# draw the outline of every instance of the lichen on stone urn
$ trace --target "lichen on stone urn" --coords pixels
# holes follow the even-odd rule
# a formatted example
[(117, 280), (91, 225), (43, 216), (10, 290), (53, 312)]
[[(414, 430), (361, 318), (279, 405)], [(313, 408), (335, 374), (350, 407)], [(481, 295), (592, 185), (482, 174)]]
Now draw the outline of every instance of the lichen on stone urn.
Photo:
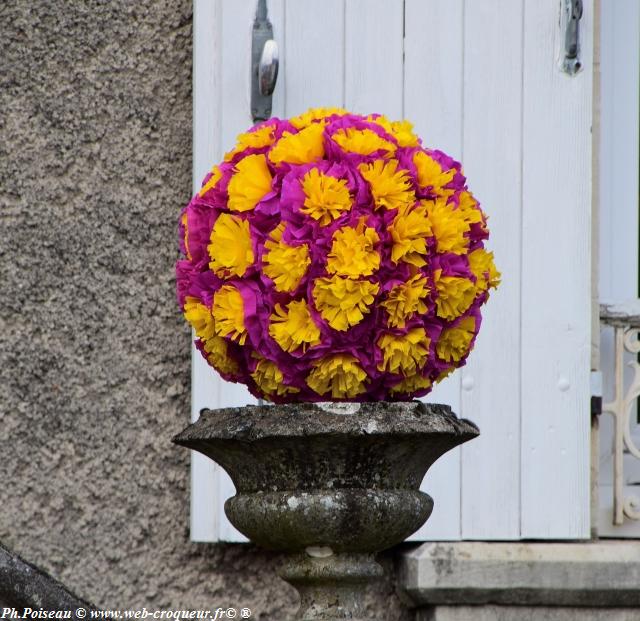
[[(449, 406), (409, 402), (371, 402), (359, 404), (313, 403), (204, 410), (199, 420), (173, 439), (175, 443), (200, 452), (217, 462), (228, 472), (236, 487), (236, 495), (225, 502), (225, 511), (231, 523), (251, 540), (265, 548), (290, 552), (293, 556), (283, 575), (309, 599), (309, 588), (316, 594), (336, 591), (339, 580), (333, 573), (343, 571), (342, 582), (358, 584), (373, 577), (377, 572), (373, 554), (400, 542), (419, 528), (429, 518), (433, 505), (432, 499), (419, 489), (426, 471), (445, 452), (478, 435), (477, 426), (453, 416)], [(354, 596), (352, 588), (342, 594)], [(358, 605), (352, 601), (345, 609)], [(351, 618), (346, 616), (316, 618)]]

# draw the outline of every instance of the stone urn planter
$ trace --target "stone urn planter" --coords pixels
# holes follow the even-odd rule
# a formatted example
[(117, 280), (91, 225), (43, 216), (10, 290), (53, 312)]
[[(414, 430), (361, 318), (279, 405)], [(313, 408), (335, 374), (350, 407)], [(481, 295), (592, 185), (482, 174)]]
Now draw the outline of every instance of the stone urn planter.
[(232, 524), (252, 541), (268, 549), (289, 552), (289, 557), (280, 575), (298, 589), (302, 599), (297, 618), (305, 620), (336, 619), (365, 619), (361, 598), (365, 583), (382, 576), (382, 569), (374, 559), (374, 554), (404, 540), (424, 523), (432, 512), (433, 500), (418, 489), (427, 470), (444, 453), (480, 433), (474, 423), (456, 418), (448, 406), (414, 402), (312, 403), (204, 410), (200, 418), (172, 440), (177, 444), (201, 452), (222, 466), (232, 478), (238, 493), (225, 503), (225, 511)]

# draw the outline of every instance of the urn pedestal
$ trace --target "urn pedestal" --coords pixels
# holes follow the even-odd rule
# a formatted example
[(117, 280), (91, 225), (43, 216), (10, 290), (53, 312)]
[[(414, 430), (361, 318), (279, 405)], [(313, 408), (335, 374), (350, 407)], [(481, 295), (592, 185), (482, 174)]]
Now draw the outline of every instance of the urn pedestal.
[(328, 403), (257, 406), (203, 411), (200, 418), (172, 440), (177, 444), (201, 452), (221, 465), (232, 478), (238, 493), (225, 503), (225, 511), (232, 524), (252, 541), (268, 549), (289, 552), (289, 558), (280, 575), (297, 588), (302, 598), (298, 620), (365, 619), (361, 600), (364, 584), (383, 575), (374, 554), (404, 540), (427, 520), (433, 508), (432, 498), (418, 489), (427, 470), (444, 453), (480, 433), (474, 423), (456, 418), (448, 406), (412, 402)]

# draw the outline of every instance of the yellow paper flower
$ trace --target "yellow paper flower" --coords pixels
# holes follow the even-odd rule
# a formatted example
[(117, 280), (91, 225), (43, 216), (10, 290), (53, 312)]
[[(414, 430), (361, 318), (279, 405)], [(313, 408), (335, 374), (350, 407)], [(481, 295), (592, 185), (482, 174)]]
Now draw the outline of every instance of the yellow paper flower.
[(434, 280), (438, 295), (436, 302), (438, 316), (450, 321), (462, 315), (471, 305), (476, 295), (476, 289), (473, 283), (468, 279), (463, 277), (447, 276), (442, 276), (442, 269), (434, 270)]
[(346, 180), (326, 175), (315, 168), (311, 168), (304, 176), (301, 183), (302, 189), (306, 197), (301, 212), (315, 219), (322, 226), (328, 225), (331, 221), (350, 209), (352, 205), (352, 201)]
[(204, 184), (199, 193), (200, 197), (204, 196), (210, 189), (214, 188), (222, 176), (222, 172), (218, 166), (214, 166), (211, 171), (211, 175), (207, 182)]
[(275, 140), (275, 127), (272, 125), (266, 125), (256, 130), (237, 135), (237, 143), (234, 149), (225, 154), (224, 161), (231, 161), (236, 154), (242, 152), (246, 149), (251, 148), (263, 148), (271, 145)]
[(337, 115), (344, 115), (348, 112), (342, 108), (321, 107), (319, 108), (309, 109), (308, 111), (298, 116), (291, 118), (289, 121), (292, 125), (298, 129), (302, 129), (310, 125), (315, 121), (322, 120), (330, 116)]
[(299, 392), (298, 388), (284, 384), (284, 377), (282, 372), (275, 363), (264, 358), (257, 356), (258, 360), (255, 370), (251, 374), (258, 387), (267, 395), (271, 396), (275, 395), (282, 396)]
[(432, 232), (425, 205), (420, 204), (411, 209), (399, 210), (389, 228), (393, 243), (391, 255), (392, 262), (397, 263), (401, 260), (417, 267), (427, 265), (424, 257), (427, 253), (426, 238), (431, 236)]
[(388, 133), (394, 136), (400, 147), (415, 147), (419, 145), (418, 137), (412, 132), (413, 126), (408, 120), (396, 121), (390, 121), (386, 116), (382, 115), (375, 118), (372, 116), (367, 117), (368, 120), (379, 125)]
[(324, 130), (324, 122), (316, 122), (295, 134), (288, 132), (284, 132), (282, 136), (271, 150), (269, 154), (269, 160), (275, 164), (279, 164), (284, 162), (297, 165), (310, 163), (323, 158), (324, 154), (323, 134)]
[(305, 352), (308, 346), (313, 346), (320, 343), (320, 331), (310, 314), (307, 303), (304, 299), (297, 301), (291, 301), (284, 309), (281, 304), (276, 304), (275, 311), (270, 317), (269, 334), (280, 346), (285, 352), (292, 352), (300, 348)]
[(428, 357), (429, 351), (430, 339), (422, 327), (410, 329), (406, 335), (397, 335), (390, 333), (383, 334), (378, 340), (377, 345), (383, 353), (383, 361), (377, 365), (380, 371), (387, 371), (408, 376), (415, 374), (423, 367)]
[(406, 320), (416, 313), (421, 314), (427, 312), (427, 306), (424, 300), (429, 295), (429, 289), (427, 285), (427, 278), (417, 273), (405, 283), (396, 286), (389, 292), (387, 298), (380, 304), (388, 313), (388, 325), (394, 327), (405, 328)]
[(272, 177), (264, 154), (253, 154), (242, 159), (235, 166), (235, 173), (231, 178), (228, 187), (228, 206), (230, 210), (242, 212), (252, 210), (263, 197), (271, 191)]
[(496, 268), (493, 259), (493, 252), (488, 252), (482, 248), (478, 248), (468, 255), (469, 266), (476, 279), (476, 287), (478, 291), (485, 291), (489, 288), (495, 288), (500, 284), (501, 274)]
[(345, 226), (335, 231), (332, 238), (332, 247), (328, 255), (327, 268), (328, 273), (356, 278), (370, 275), (380, 267), (380, 254), (374, 249), (380, 240), (376, 230), (365, 225), (365, 220), (363, 216), (355, 227)]
[(194, 297), (187, 296), (185, 300), (184, 309), (183, 313), (185, 318), (195, 331), (197, 337), (203, 339), (209, 339), (215, 334), (214, 320), (210, 309), (206, 306), (198, 299)]
[[(465, 190), (460, 192), (458, 209), (462, 214), (465, 220), (470, 224), (483, 222), (483, 213), (479, 207), (477, 202), (470, 192)], [(482, 229), (486, 228), (483, 224)]]
[[(472, 317), (464, 317), (459, 324), (454, 327), (448, 328), (442, 331), (441, 335), (436, 345), (436, 352), (439, 358), (448, 362), (458, 362), (467, 354), (475, 332), (475, 319)], [(445, 377), (454, 369), (449, 369), (444, 376)]]
[(358, 168), (362, 175), (369, 183), (376, 207), (390, 209), (408, 208), (415, 203), (416, 197), (412, 189), (408, 171), (398, 168), (398, 161), (394, 159), (388, 161), (378, 160), (368, 164), (363, 162)]
[(291, 246), (281, 240), (285, 229), (285, 223), (280, 223), (271, 233), (265, 244), (266, 253), (263, 258), (264, 265), (263, 270), (266, 275), (273, 280), (277, 291), (284, 292), (290, 292), (295, 290), (303, 277), (310, 263), (308, 248), (306, 244)]
[(454, 178), (455, 170), (443, 170), (440, 164), (426, 153), (422, 151), (417, 151), (413, 157), (413, 162), (416, 167), (419, 185), (424, 188), (431, 187), (433, 192), (438, 195), (444, 195), (449, 194), (442, 189)]
[(424, 201), (433, 234), (436, 240), (437, 253), (445, 253), (466, 254), (470, 240), (466, 235), (469, 231), (470, 225), (463, 211), (452, 203), (447, 204), (447, 198), (441, 197), (433, 201)]
[(218, 336), (228, 336), (242, 345), (245, 343), (247, 334), (244, 322), (244, 305), (242, 297), (238, 289), (232, 285), (223, 285), (214, 295), (212, 312), (215, 322), (215, 331)]
[(391, 394), (411, 394), (431, 387), (432, 383), (430, 379), (418, 374), (414, 374), (403, 379), (391, 388)]
[(450, 376), (456, 368), (455, 366), (452, 366), (447, 369), (441, 372), (436, 379), (436, 383), (440, 382)]
[(369, 155), (379, 150), (385, 151), (387, 156), (396, 152), (396, 145), (391, 142), (386, 140), (370, 129), (360, 129), (348, 128), (337, 130), (332, 136), (333, 140), (344, 150), (350, 152), (365, 155)]
[(239, 375), (240, 371), (239, 367), (235, 359), (228, 356), (228, 345), (226, 340), (219, 336), (213, 336), (204, 342), (204, 349), (208, 362), (215, 368), (222, 373), (230, 375)]
[(379, 285), (365, 280), (355, 280), (335, 275), (330, 278), (319, 278), (314, 281), (313, 296), (316, 307), (325, 321), (335, 330), (344, 331), (357, 324), (364, 318), (364, 314), (369, 313), (376, 295), (379, 289)]
[(309, 387), (319, 395), (323, 396), (329, 393), (332, 399), (353, 398), (366, 391), (365, 382), (367, 375), (360, 365), (355, 357), (344, 354), (337, 354), (321, 359), (314, 363), (311, 371), (306, 380)]
[(249, 222), (240, 217), (225, 213), (221, 213), (214, 224), (210, 237), (210, 242), (207, 248), (211, 260), (209, 264), (210, 269), (223, 279), (233, 275), (243, 276), (249, 266), (253, 264), (254, 258)]

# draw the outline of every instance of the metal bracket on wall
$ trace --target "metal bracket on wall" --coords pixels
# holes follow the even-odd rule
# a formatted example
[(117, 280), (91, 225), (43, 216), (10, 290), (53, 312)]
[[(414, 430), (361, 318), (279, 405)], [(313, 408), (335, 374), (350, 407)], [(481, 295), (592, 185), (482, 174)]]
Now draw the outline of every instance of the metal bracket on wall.
[(565, 30), (562, 66), (563, 71), (570, 75), (574, 75), (579, 72), (582, 66), (579, 58), (580, 52), (580, 46), (579, 27), (583, 12), (583, 4), (582, 0), (564, 0), (564, 26)]
[(251, 112), (254, 123), (260, 122), (270, 118), (272, 111), (272, 95), (275, 88), (278, 72), (279, 61), (277, 44), (273, 38), (273, 27), (268, 18), (266, 0), (259, 0), (253, 26), (252, 39), (251, 92)]

